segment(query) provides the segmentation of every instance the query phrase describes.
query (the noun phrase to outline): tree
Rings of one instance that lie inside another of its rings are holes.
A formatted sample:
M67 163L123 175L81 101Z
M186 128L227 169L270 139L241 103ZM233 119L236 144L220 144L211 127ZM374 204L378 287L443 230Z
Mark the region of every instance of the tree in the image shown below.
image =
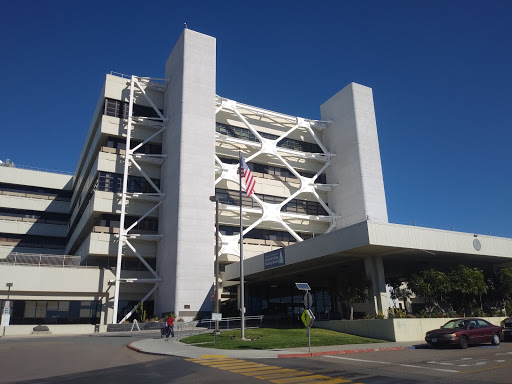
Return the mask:
M386 280L386 284L391 288L390 293L390 297L393 302L396 308L396 300L401 299L405 302L410 298L412 293L408 287L402 288L403 282L400 278L396 277L391 277Z
M466 312L471 313L477 303L477 298L479 299L480 309L483 312L482 299L482 295L488 293L488 288L482 270L465 266L461 264L451 270L449 275L452 285L452 290L451 295L453 304L457 306L460 311L461 309L465 317Z
M512 300L512 272L507 268L503 268L505 269L500 269L494 274L487 279L487 284L489 288L488 295L488 299L491 303L489 306L499 310L507 309L510 305ZM511 315L512 313L507 313L507 315Z
M357 278L357 276L346 274L341 280L340 284L337 288L337 293L340 300L346 304L350 311L350 320L353 320L353 303L363 303L368 300L368 296L367 291L370 285L366 279Z
M445 302L445 297L451 290L451 286L449 277L445 273L431 269L427 269L411 276L408 283L408 288L418 296L424 299L426 308L431 315L436 307L444 313L446 312L440 305Z

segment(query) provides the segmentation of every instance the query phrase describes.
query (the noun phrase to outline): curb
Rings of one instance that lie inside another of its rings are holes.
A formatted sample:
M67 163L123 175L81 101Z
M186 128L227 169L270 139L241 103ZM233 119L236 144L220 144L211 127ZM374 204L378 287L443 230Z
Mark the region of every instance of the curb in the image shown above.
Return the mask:
M150 352L145 351L131 345L131 343L130 343L126 346L130 349L136 352L150 355L163 356L174 356L172 355L162 353Z
M287 358L306 357L310 357L326 355L337 355L357 353L369 352L392 351L410 349L410 347L389 347L387 348L383 348L363 349L345 350L337 351L315 352L308 353L290 354L281 354L276 357L280 358Z

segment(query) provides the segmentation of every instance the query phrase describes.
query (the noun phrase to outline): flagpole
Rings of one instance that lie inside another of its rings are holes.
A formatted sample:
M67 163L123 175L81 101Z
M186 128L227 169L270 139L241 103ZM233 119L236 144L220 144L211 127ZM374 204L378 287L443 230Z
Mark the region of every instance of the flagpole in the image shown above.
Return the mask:
M240 217L240 285L241 323L241 339L245 341L245 314L244 291L244 274L243 259L244 261L243 252L243 234L242 211L242 155L240 150L239 153L239 195Z

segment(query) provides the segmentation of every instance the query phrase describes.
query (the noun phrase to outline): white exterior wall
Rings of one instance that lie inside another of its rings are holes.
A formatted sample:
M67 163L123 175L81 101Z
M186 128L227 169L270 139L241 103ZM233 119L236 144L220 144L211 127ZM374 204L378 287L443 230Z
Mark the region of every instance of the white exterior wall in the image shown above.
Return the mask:
M157 273L163 279L158 288L156 302L156 315L173 310L180 317L193 317L197 311L201 310L206 299L211 310L208 294L213 284L214 206L208 197L214 194L215 112L216 43L214 38L185 29L166 63L166 77L169 81L165 94L164 113L169 120L162 140L163 152L168 156L161 168L162 179L161 188L166 195L160 209L159 230L165 237L158 243Z
M329 127L322 132L322 140L331 152L337 155L331 159L331 165L326 169L328 183L340 183L339 187L328 193L329 206L335 212L342 217L338 222L338 229L364 220L368 217L371 221L384 222L388 221L384 187L372 93L372 89L355 83L351 83L335 95L321 106L321 114L322 120L332 121Z
M10 300L102 300L103 310L101 316L101 323L106 324L111 322L112 313L108 304L112 298L113 290L109 288L108 280L115 279L114 274L108 269L73 267L40 267L30 265L26 266L5 264L0 264L0 299L7 299L6 282L13 283L10 293Z
M512 239L473 234L413 226L402 225L389 223L368 223L368 232L371 244L382 246L399 247L414 249L444 252L462 253L476 255L490 255L504 258L508 262L512 254ZM474 245L475 240L479 241L481 249L477 250Z
M0 166L0 180L5 183L29 186L36 186L45 188L62 189L71 189L71 181L72 177L69 175L65 175L56 173L44 172L13 167Z

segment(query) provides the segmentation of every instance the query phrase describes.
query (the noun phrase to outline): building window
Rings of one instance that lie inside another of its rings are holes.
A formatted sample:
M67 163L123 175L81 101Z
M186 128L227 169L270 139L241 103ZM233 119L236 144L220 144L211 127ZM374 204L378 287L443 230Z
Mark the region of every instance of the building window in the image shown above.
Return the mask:
M297 178L288 168L272 166L265 164L250 162L247 166L254 172L276 176L282 177L291 178L298 180ZM219 159L224 163L229 164L238 164L239 160L238 159L221 157L219 155ZM326 184L326 175L321 173L315 181L317 183L322 184ZM302 171L296 171L302 176L311 178L316 174L308 172Z
M100 321L101 305L101 301L97 300L93 301L69 301L63 300L59 301L33 300L11 300L12 310L12 314L10 322L12 325L33 324L98 324Z
M266 229L255 228L244 235L244 239L253 239L274 241L289 242L296 242L296 239L289 233L285 231L268 230ZM222 225L218 227L221 234L229 236L239 235L239 227L228 226L226 225ZM298 233L300 237L305 240L310 238L314 236L314 234L308 233Z
M123 176L119 174L100 171L98 174L96 189L102 191L118 193L122 193L122 186ZM130 176L129 174L128 179L127 188L127 192L134 193L154 193L155 190L144 177L136 176ZM153 183L159 188L160 181L157 179L152 179Z
M293 199L283 206L281 210L283 212L288 212L312 215L321 216L326 216L329 214L319 202L302 200L297 199ZM239 191L216 188L215 193L221 204L232 205L239 205ZM262 194L258 194L258 197L264 202L274 204L278 204L284 201L284 197L275 196ZM243 207L259 208L259 205L252 199L247 197L243 193L242 202Z
M104 115L126 119L128 118L129 110L129 103L127 102L106 98L104 104ZM136 104L133 104L133 116L142 117L152 117L159 118L158 113L151 107L144 106ZM163 114L162 110L159 111Z
M217 122L216 125L216 132L227 136L250 141L257 142L259 141L253 133L249 129L240 127L233 126ZM323 152L319 145L315 143L311 143L288 138L284 138L277 143L278 147L304 152L317 153L323 153ZM268 139L273 140L277 139L280 136L272 134L258 131L261 136Z

